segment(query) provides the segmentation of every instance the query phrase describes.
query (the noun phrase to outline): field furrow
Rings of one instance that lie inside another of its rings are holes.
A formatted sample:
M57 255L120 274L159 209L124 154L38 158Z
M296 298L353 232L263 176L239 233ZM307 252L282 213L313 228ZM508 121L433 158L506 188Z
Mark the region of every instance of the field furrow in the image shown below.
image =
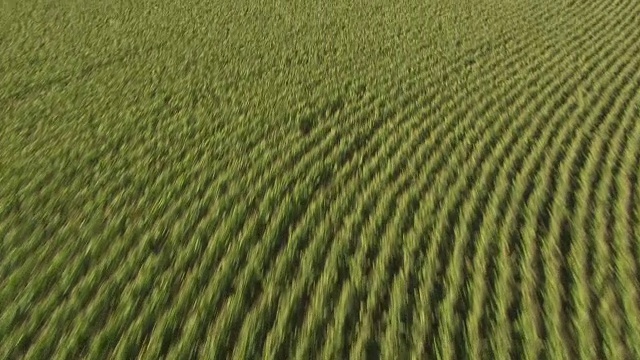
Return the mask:
M497 0L284 2L278 1L156 1L95 3L6 0L0 8L0 240L0 358L42 358L417 359L540 358L640 359L640 50L640 3L633 0Z

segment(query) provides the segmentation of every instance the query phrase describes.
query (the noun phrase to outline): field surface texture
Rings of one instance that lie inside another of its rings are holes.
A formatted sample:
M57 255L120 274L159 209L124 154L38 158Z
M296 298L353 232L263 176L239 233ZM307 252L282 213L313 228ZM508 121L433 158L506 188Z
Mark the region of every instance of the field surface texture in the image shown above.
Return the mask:
M109 0L0 0L0 359L110 358L233 359L640 359L640 1L636 0L366 0L311 1L307 0Z

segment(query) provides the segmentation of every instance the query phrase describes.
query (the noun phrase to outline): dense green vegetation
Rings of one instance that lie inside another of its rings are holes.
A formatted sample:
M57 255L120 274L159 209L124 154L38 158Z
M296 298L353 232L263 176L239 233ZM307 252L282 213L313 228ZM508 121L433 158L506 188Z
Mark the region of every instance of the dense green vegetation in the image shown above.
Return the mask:
M497 0L391 1L387 0L289 1L205 0L162 1L0 0L0 358L238 358L537 359L640 359L640 0Z

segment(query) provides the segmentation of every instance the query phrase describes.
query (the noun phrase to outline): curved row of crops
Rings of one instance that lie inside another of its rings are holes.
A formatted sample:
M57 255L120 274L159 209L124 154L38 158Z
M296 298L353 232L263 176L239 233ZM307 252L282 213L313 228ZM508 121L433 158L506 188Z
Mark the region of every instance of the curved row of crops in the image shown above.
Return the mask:
M301 1L287 2L205 1L90 4L67 0L54 8L45 0L4 1L0 37L0 131L0 358L65 358L351 358L545 358L640 359L640 2L633 0L602 1L495 0L426 2L342 1L332 5Z

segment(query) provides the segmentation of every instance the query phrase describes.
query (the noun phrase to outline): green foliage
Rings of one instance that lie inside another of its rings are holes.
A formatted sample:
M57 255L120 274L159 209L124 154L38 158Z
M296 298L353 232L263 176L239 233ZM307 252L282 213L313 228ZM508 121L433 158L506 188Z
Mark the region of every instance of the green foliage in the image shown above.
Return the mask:
M640 359L640 55L640 2L523 0L365 1L112 1L97 3L65 0L54 6L46 2L5 0L0 7L0 292L0 358L136 358L338 359L347 358L424 359L544 358Z

